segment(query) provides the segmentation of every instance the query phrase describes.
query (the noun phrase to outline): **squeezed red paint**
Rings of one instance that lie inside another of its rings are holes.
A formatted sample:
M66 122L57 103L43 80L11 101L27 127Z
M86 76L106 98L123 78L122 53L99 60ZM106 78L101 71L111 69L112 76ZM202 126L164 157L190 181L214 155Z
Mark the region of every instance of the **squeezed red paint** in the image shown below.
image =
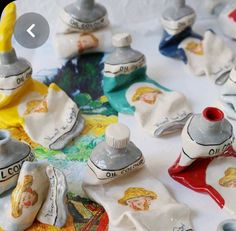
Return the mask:
M233 12L232 10L228 16L229 18L233 19L234 22L236 22L236 9L233 10Z
M223 208L225 204L224 198L220 195L218 191L216 190L211 186L207 184L206 183L206 171L209 165L215 158L216 158L220 156L210 158L199 158L194 161L190 166L179 166L178 164L180 159L180 155L179 157L173 166L168 169L169 173L172 178L178 182L193 190L197 192L208 193L217 203L221 208ZM224 156L225 158L230 157L235 157L236 159L236 153L230 145L229 148L221 154L220 157Z

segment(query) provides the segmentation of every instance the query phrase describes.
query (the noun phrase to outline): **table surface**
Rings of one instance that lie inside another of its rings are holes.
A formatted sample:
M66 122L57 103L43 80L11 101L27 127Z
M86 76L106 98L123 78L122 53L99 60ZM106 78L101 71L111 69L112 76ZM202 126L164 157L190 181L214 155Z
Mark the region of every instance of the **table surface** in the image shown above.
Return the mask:
M173 164L180 152L181 148L181 142L180 133L162 138L154 138L145 133L139 125L133 116L128 116L123 114L119 114L119 121L127 125L131 130L131 139L144 153L146 159L146 163L152 174L160 180L168 189L174 198L179 202L187 204L191 209L191 213L194 230L206 231L215 230L219 223L225 219L231 218L229 214L218 207L218 205L207 195L194 192L174 181L168 174L167 169ZM146 55L148 71L148 76L159 82L160 84L177 91L183 92L188 98L195 113L199 113L207 106L212 106L217 105L220 87L215 85L211 80L206 77L197 77L190 73L182 62L164 57L158 51L158 46L161 35L159 32L145 35L138 33L132 33L133 37L133 47L141 51ZM65 62L56 58L51 39L46 44L35 50L28 50L15 43L15 47L18 55L26 58L32 63L35 73L40 70L60 67ZM202 34L207 29L211 28L222 36L217 24L214 20L207 20L196 23L194 30ZM235 42L223 37L228 44L232 49L236 49ZM231 121L235 127L235 122Z

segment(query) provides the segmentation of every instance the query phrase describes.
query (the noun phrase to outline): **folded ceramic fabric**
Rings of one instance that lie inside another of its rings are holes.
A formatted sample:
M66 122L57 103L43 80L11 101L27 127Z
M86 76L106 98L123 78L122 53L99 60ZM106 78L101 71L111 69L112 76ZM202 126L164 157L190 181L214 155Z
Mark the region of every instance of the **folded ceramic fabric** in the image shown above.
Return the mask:
M67 206L65 203L65 195L67 191L67 187L64 175L58 170L47 164L39 162L29 162L25 161L23 165L20 173L17 185L11 194L9 193L0 198L3 211L0 215L0 226L6 231L21 231L25 230L31 226L36 218L40 221L46 224L55 225L61 227L65 225L67 217Z
M218 17L218 19L219 25L224 34L230 38L235 39L236 39L236 2L231 0L230 1L220 0L208 0L206 3L206 7L209 13L213 14Z
M43 164L26 162L22 167L22 169L18 181L18 183L11 195L11 197L7 196L3 197L1 203L3 206L3 212L0 216L0 225L4 230L9 231L22 231L26 229L31 226L46 197L48 189L49 183L46 173L46 169L47 165Z
M233 149L232 142L234 141L233 128L229 121L225 119L222 111L217 108L206 108L202 115L198 114L193 116L186 125L182 133L182 141L183 147L180 155L174 165L168 170L172 178L189 188L195 191L208 193L218 204L220 207L225 209L234 216L236 215L235 197L236 177L236 171L235 167L236 163L236 153Z
M65 177L63 173L59 170L52 166L48 166L46 169L46 173L49 180L49 189L47 193L47 196L37 216L37 220L44 224L47 224L58 227L62 227L66 224L68 213L67 202L66 198L67 188L67 182Z
M177 130L182 128L191 114L191 110L184 95L180 93L172 91L162 86L153 80L149 79L146 74L146 67L145 56L141 53L131 48L130 46L132 38L129 34L124 33L113 36L113 45L116 47L115 51L108 55L105 60L103 83L104 92L113 108L119 112L130 114L134 114L142 127L154 136L158 136L174 132Z
M222 85L226 81L229 76L229 74L233 67L235 59L235 55L231 49L225 44L225 42L211 31L206 31L202 40L192 39L193 38L188 38L181 42L178 48L182 49L186 57L186 64L194 75L205 75L209 77L214 80L216 84Z
M83 187L89 197L104 207L109 217L110 225L123 230L135 229L139 231L150 230L160 230L171 231L180 229L186 231L191 230L190 217L190 211L187 206L177 203L170 195L163 185L157 179L152 176L144 165L144 158L141 151L134 144L129 141L130 134L129 130L126 126L119 124L113 124L108 127L106 131L106 141L97 145L90 157L84 178Z
M77 56L79 54L91 52L107 52L111 50L111 29L109 25L108 15L105 7L99 4L96 4L94 0L77 0L76 2L65 7L60 12L60 17L58 26L58 30L55 36L54 43L56 50L58 54L61 58L69 58Z
M180 0L172 2L172 6L168 7L163 13L161 18L161 22L164 29L164 35L160 43L159 49L162 54L169 57L174 57L183 60L193 74L201 76L201 75L205 75L214 80L216 84L222 85L226 81L235 61L235 55L231 49L216 35L210 31L205 32L204 36L202 37L192 32L191 26L193 25L195 18L195 14L192 8L185 5L185 0Z
M231 72L229 78L222 88L221 90L220 97L221 103L221 107L224 112L227 116L228 118L236 120L236 71L235 67L234 67Z
M80 134L84 126L84 119L81 117L79 109L75 103L58 87L53 83L49 87L31 78L32 70L30 65L25 59L17 58L14 48L11 45L11 39L13 32L16 16L16 12L15 5L12 3L7 6L5 13L1 21L0 30L1 37L0 42L0 112L0 127L3 128L18 127L22 126L29 136L33 141L40 144L45 147L53 149L62 149L67 143Z

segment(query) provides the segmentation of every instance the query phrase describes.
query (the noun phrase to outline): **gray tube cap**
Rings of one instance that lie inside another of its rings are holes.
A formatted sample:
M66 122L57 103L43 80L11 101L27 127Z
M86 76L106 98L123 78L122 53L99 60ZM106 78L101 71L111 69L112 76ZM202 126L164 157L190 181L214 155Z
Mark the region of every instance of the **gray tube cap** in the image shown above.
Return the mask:
M186 5L186 4L185 0L171 0L169 5L168 6L164 11L162 14L162 16L165 20L174 21L180 20L180 19L189 15L195 14L195 12L190 6Z
M107 11L105 7L103 5L95 3L95 1L93 0L77 0L76 2L69 5L64 8L65 11L72 17L81 22L88 23L94 22L107 15Z
M30 70L32 71L32 69L30 63L26 60L22 58L17 58L14 48L12 51L8 52L0 53L0 78L6 78L12 76L16 76Z

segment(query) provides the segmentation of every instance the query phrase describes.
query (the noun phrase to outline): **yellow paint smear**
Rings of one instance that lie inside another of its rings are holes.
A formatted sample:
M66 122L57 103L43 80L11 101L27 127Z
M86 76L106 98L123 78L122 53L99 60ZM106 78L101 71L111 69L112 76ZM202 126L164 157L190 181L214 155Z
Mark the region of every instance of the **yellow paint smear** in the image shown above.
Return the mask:
M4 10L1 20L0 25L0 52L10 52L12 49L12 42L11 42L15 24L16 20L16 7L14 3L9 3Z

